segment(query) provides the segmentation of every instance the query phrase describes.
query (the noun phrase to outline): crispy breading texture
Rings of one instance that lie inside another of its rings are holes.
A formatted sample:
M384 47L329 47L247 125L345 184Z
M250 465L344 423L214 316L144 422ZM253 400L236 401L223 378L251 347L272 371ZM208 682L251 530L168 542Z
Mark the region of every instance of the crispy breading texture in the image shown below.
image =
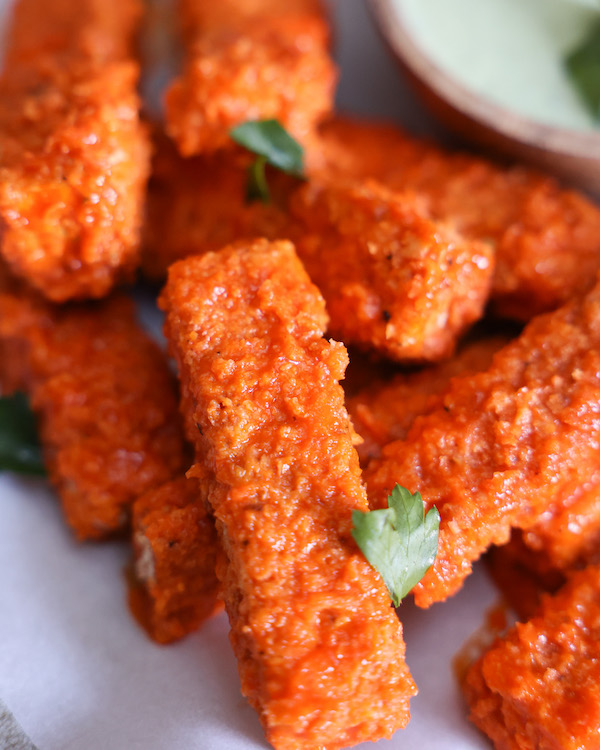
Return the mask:
M531 607L543 592L555 592L560 586L569 572L600 562L599 542L600 536L600 497L599 472L594 472L589 481L578 487L572 495L561 497L550 507L540 514L535 523L525 530L514 529L509 543L488 552L487 561L492 577L507 599L520 616L524 613L531 615Z
M169 133L177 143L181 153L186 156L214 151L232 144L229 134L233 127L247 120L277 119L297 140L304 141L319 121L332 110L336 71L329 54L329 30L322 8L315 0L298 0L293 3L275 3L271 0L209 3L196 0L180 0L179 7L182 18L186 56L183 72L170 87L166 100L166 114Z
M541 574L552 571L565 571L600 561L599 549L600 533L600 468L583 484L572 495L562 498L544 513L532 527L522 532L519 543L523 546L523 562Z
M420 214L418 203L411 195L393 193L374 182L327 184L317 180L301 188L295 179L274 171L270 176L272 200L269 204L246 202L246 160L233 153L187 159L178 157L166 139L160 139L149 196L149 217L144 250L144 271L151 278L160 278L176 259L218 249L229 242L260 237L271 239L294 237L301 257L313 279L326 297L333 335L402 360L438 359L449 354L461 332L481 315L487 297L492 271L490 246L480 243L465 241Z
M421 212L418 200L411 195L394 193L373 181L328 183L314 180L299 189L291 198L291 214L300 224L297 240L298 253L312 279L326 299L331 333L345 342L376 350L394 359L405 361L437 360L450 355L460 334L481 316L487 299L493 268L492 252L488 244L465 241L448 228L433 223Z
M235 241L260 237L271 239L284 238L288 233L289 220L286 208L289 193L298 185L296 180L281 173L269 173L271 201L266 204L260 201L248 202L246 198L247 169L249 161L237 152L229 152L203 157L182 158L166 137L157 134L155 153L148 192L148 207L143 239L142 266L145 276L153 280L163 280L171 264L185 257L219 249Z
M439 406L443 392L447 389L452 378L484 370L490 365L494 354L509 341L503 335L468 342L453 358L431 367L410 373L399 373L389 380L376 382L365 387L347 400L347 406L354 428L363 440L357 447L361 465L366 466L372 458L380 457L382 448L389 443L405 438L416 417L429 412Z
M518 624L503 638L498 640L468 672L462 688L470 707L470 718L493 742L497 750L522 750L527 747L542 750L591 750L599 746L600 722L600 642L597 636L600 625L600 567L593 566L574 576L556 596L545 598L536 616L526 624Z
M455 592L470 572L472 563L489 545L506 543L511 527L530 527L541 513L591 479L598 467L597 445L600 440L600 424L597 417L600 394L600 284L583 298L573 300L557 311L535 318L517 339L495 355L491 367L483 373L453 379L443 398L443 407L416 419L405 440L389 444L366 471L370 497L376 505L381 505L396 482L422 493L427 506L436 505L441 515L439 552L434 565L415 589L416 602L422 607L443 599Z
M53 302L105 296L117 282L131 278L139 260L139 237L146 181L149 170L150 148L146 129L139 121L137 88L138 64L134 61L133 40L141 12L140 0L85 0L75 3L64 0L18 0L10 32L4 72L0 82L0 252L15 274L22 276Z
M156 344L147 337L137 323L132 301L124 297L113 297L104 302L55 308L22 291L17 294L0 292L0 342L10 348L18 346L23 356L19 383L30 395L32 406L38 418L45 461L51 481L58 491L67 521L80 540L101 538L125 527L129 518L129 507L136 497L185 470L185 452L176 398L176 388L165 357Z
M227 563L218 569L231 626L231 641L238 660L243 692L258 712L270 743L279 750L321 747L327 750L388 736L409 720L408 701L416 690L404 661L402 630L380 576L367 563L351 537L351 510L368 508L339 380L348 361L344 346L321 338L326 325L325 304L306 274L289 242L270 243L264 240L247 246L241 244L174 264L161 299L167 313L166 332L178 365L191 421L197 423L196 447L202 458L191 473L213 483L208 493Z
M389 125L336 117L322 128L320 139L313 147L318 153L310 158L321 169L331 175L376 178L394 190L413 190L422 196L432 217L451 224L465 237L490 243L495 250L496 262L492 291L493 308L501 315L525 321L539 313L557 308L572 296L589 290L600 264L600 209L579 193L561 188L553 178L525 167L504 167L471 155L446 152L429 142L416 139Z
M132 512L134 562L129 591L129 605L136 618L152 639L159 643L170 643L196 630L206 619L222 609L222 602L219 597L219 585L215 572L218 548L217 538L213 520L208 510L202 482L181 476L143 495L134 502Z

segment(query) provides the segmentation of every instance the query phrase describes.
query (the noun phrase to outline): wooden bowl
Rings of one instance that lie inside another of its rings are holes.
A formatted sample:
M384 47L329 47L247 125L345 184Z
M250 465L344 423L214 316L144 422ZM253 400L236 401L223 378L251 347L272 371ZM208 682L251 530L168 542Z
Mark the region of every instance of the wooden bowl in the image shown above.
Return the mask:
M381 34L397 60L415 86L417 92L432 112L450 128L468 140L476 142L506 156L531 163L564 178L578 187L600 195L600 133L574 131L545 125L497 105L469 90L437 65L418 44L410 32L399 7L391 0L371 0L371 7Z

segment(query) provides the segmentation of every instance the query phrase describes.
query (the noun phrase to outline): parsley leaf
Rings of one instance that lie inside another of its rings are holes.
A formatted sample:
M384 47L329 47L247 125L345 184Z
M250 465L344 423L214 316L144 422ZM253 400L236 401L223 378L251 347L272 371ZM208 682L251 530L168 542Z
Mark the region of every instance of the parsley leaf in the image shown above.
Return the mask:
M581 45L568 55L565 59L565 65L573 83L594 118L600 122L600 23L597 23L583 41Z
M260 200L266 203L270 201L270 195L266 175L266 166L269 165L286 173L300 178L304 178L304 151L302 147L281 125L277 120L265 120L261 121L250 121L240 124L229 133L234 141L256 155L256 159L248 170L247 195L248 201Z
M10 471L37 476L46 475L40 445L38 440L35 417L31 411L26 397L21 392L10 396L0 398L0 470Z
M422 578L433 564L437 556L440 516L435 506L425 515L422 497L419 492L413 494L408 490L397 484L388 498L388 508L366 512L354 510L352 515L354 527L352 531L352 535L368 561L381 575L388 589L394 606L398 607L401 601Z

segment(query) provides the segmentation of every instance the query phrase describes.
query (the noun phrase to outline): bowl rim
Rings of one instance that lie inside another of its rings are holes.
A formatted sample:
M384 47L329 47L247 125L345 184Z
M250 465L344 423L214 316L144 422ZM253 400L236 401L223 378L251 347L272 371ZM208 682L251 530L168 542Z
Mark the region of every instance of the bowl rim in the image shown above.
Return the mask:
M432 60L424 48L416 42L414 36L410 33L399 4L393 0L370 0L370 5L381 34L395 55L412 74L430 88L434 94L464 116L497 133L535 148L556 153L600 162L600 132L589 132L552 126L529 118L495 103L460 83Z

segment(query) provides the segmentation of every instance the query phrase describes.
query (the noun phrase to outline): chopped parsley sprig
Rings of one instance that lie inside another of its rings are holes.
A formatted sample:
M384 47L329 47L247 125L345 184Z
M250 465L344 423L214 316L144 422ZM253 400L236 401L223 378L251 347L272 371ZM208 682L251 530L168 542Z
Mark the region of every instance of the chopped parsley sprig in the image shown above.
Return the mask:
M596 23L591 30L585 37L581 44L565 58L565 66L574 85L586 106L594 118L600 122L600 23Z
M388 508L366 512L355 510L352 515L354 526L352 535L369 563L380 573L387 587L394 606L398 607L401 601L420 580L434 563L438 549L440 514L434 506L426 515L420 492L413 493L397 484L388 498Z
M45 472L41 449L38 439L35 418L29 406L27 398L21 393L10 396L0 398L0 471L9 471L36 476L44 476Z
M250 121L240 124L231 131L231 139L257 156L248 171L247 192L247 198L249 202L259 200L265 203L270 202L270 193L266 173L266 166L269 165L283 172L299 178L304 178L304 151L302 147L281 125L276 119L257 121Z

